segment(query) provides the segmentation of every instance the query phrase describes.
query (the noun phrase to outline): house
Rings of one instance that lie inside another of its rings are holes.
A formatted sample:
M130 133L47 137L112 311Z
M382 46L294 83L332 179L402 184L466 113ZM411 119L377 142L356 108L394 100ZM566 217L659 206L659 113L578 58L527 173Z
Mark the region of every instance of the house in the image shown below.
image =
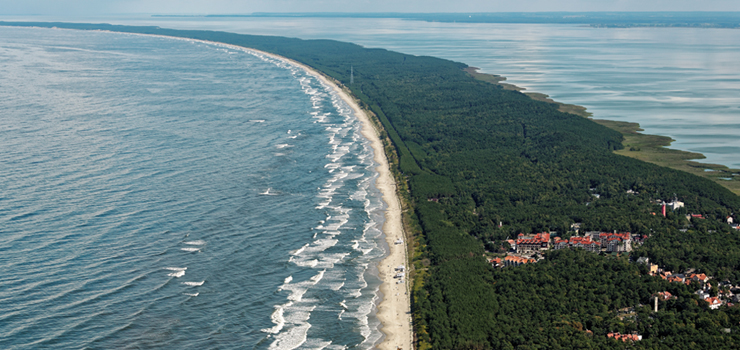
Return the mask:
M522 253L526 253L537 252L549 249L550 239L550 233L539 233L533 236L526 236L522 233L520 233L516 242L516 252L521 254Z
M666 291L665 292L661 292L657 293L657 295L661 301L662 300L676 299L676 296L672 295L670 292Z
M537 261L535 259L513 256L509 255L504 258L504 265L505 267L514 266L518 266L529 263L533 263Z
M698 290L694 293L697 294L701 299L705 300L710 297L709 293L706 292L702 290Z
M710 309L714 310L719 308L722 304L722 302L716 297L710 297L703 299L709 303L709 305Z
M577 235L581 228L581 223L574 223L570 225L570 230L576 232Z
M609 338L613 338L618 340L622 340L623 342L632 341L637 341L642 340L642 336L637 334L620 334L619 332L615 332L613 333L608 333L607 336Z
M600 243L592 240L588 237L581 237L575 236L577 237L571 237L569 244L571 248L581 248L587 251L594 252L599 252L601 248Z
M702 283L704 283L708 281L709 279L706 275L702 273L703 274L690 274L689 277L690 280L695 281Z
M564 240L559 237L555 237L553 240L553 243L551 248L556 250L559 249L564 249L569 248L569 240L567 239Z
M605 248L607 252L628 252L632 250L631 244L632 242L632 236L629 232L625 233L613 233L599 233L599 240L601 244L601 248Z
M512 239L509 239L505 242L509 243L510 246L512 250L516 251L516 241Z
M502 261L503 260L499 257L497 257L488 261L491 263L493 267L501 267Z
M686 279L685 275L681 274L675 274L668 276L667 279L670 282L683 283Z

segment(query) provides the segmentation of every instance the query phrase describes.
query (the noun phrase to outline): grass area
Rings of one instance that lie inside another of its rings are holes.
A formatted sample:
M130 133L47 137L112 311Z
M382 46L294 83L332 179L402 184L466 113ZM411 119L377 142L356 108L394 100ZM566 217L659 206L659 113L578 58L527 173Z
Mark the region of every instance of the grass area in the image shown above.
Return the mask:
M655 164L683 171L710 179L729 189L734 193L740 195L740 169L731 169L722 165L696 162L695 160L706 158L702 154L666 148L674 141L670 137L655 135L648 135L640 133L641 129L638 123L623 122L607 120L593 120L595 122L620 132L624 137L623 145L624 149L614 152L618 154L638 159Z
M731 169L722 165L701 163L694 160L707 158L702 154L667 148L674 140L669 137L656 135L650 135L639 133L644 130L637 123L591 119L595 122L619 132L625 137L623 143L624 149L614 152L618 154L638 159L647 162L683 171L710 179L727 188L736 194L740 196L740 169ZM589 118L593 115L584 107L576 105L560 103L551 99L548 95L534 92L526 92L525 94L534 100L541 101L558 105L559 111ZM511 84L501 83L507 79L501 76L476 72L479 68L469 67L464 70L476 79L501 86L505 89L519 91L526 90Z

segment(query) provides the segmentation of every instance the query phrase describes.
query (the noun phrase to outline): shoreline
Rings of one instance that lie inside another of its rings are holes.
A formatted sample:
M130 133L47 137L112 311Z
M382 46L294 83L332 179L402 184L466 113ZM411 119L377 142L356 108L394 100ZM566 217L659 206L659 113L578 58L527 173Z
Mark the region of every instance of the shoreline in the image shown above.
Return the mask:
M413 349L413 335L408 278L403 279L404 283L396 284L394 269L400 265L408 266L406 238L403 230L401 204L396 191L396 187L379 133L368 115L345 88L320 72L306 65L291 59L256 49L223 43L193 39L185 40L195 40L206 43L230 46L238 49L251 51L295 65L315 77L335 91L339 97L353 109L354 114L362 124L361 133L370 143L374 153L374 161L379 165L374 169L379 173L374 186L382 193L382 200L387 204L384 215L385 219L382 228L388 248L388 255L378 263L378 273L382 282L379 287L380 297L376 306L377 310L376 315L381 324L382 341L374 347L382 350ZM402 244L394 244L399 238Z
M374 161L379 165L374 169L379 173L375 185L382 195L382 199L386 204L382 229L388 248L388 255L378 263L378 277L382 281L379 287L379 300L376 305L377 312L375 314L381 324L379 331L383 334L380 342L372 347L383 350L414 349L409 283L408 278L403 279L404 283L397 285L394 270L399 264L408 267L407 244L403 226L400 199L396 191L396 187L379 133L366 111L362 109L346 88L312 67L288 58L257 49L214 41L162 35L119 32L110 31L108 32L159 37L171 39L187 40L230 47L235 49L250 51L282 61L300 68L332 89L353 111L355 116L362 123L361 134L369 141L374 153ZM395 244L396 239L402 239L402 244Z
M475 79L497 85L506 90L519 91L535 100L557 105L559 111L572 114L590 119L596 123L621 133L624 138L622 142L623 149L614 151L614 153L646 162L685 172L709 179L740 196L740 174L740 169L733 169L723 165L697 162L705 158L705 154L668 148L674 140L667 136L647 134L643 134L639 123L618 121L602 119L594 119L592 114L583 106L562 103L551 99L547 94L535 92L524 92L525 88L504 82L507 77L491 74L478 72L479 68L470 66L463 70Z
M389 165L379 133L366 113L349 93L337 83L312 68L292 60L258 50L253 50L273 57L285 60L300 67L333 89L341 99L353 109L355 115L362 124L361 134L369 141L374 152L374 161L379 165L374 169L379 173L375 185L382 195L383 200L387 206L384 213L385 221L382 227L386 242L389 248L387 256L378 263L378 273L382 282L378 290L382 295L377 305L376 315L382 326L380 330L384 336L376 348L384 350L413 349L413 331L411 325L412 319L410 305L409 285L408 278L403 279L404 283L396 284L394 269L400 265L407 266L407 257L406 238L403 230L401 204L396 191L396 184L391 173ZM402 244L394 244L399 238Z

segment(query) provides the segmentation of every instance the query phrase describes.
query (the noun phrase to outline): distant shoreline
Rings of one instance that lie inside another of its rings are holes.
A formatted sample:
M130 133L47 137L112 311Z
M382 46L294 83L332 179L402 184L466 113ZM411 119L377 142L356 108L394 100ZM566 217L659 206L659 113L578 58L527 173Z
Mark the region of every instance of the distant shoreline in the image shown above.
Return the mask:
M641 133L642 129L637 122L627 122L599 119L592 119L593 115L583 106L562 103L553 100L546 94L534 92L524 92L525 88L503 82L507 79L502 76L478 72L479 68L469 66L464 70L476 79L500 86L504 89L517 91L521 92L535 100L557 105L559 111L588 118L599 124L619 132L624 136L622 144L624 148L615 152L615 153L654 164L686 172L709 179L728 189L734 193L740 195L740 181L726 179L733 178L733 174L740 174L740 169L732 169L723 165L697 162L697 160L706 159L704 154L668 148L674 140L666 136L646 134Z
M151 17L168 18L193 18L197 17L208 18L361 18L374 18L410 20L432 22L459 23L530 24L561 24L582 25L598 28L640 28L644 27L667 28L719 28L736 29L740 28L740 12L700 11L702 12L665 11L663 12L477 12L455 13L414 13L392 12L359 13L349 12L258 12L242 14L156 14Z

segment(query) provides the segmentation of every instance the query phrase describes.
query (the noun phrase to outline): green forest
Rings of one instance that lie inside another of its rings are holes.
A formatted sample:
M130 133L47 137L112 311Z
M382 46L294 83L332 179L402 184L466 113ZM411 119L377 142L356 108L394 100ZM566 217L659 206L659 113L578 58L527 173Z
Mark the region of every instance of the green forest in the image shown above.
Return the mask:
M328 40L307 40L206 31L190 31L97 24L33 23L4 22L0 25L20 25L157 34L222 42L268 51L306 64L343 83L366 109L374 113L388 143L387 151L406 210L406 226L415 243L412 263L414 276L412 306L418 349L573 349L577 348L740 349L740 308L723 306L713 311L694 292L699 286L670 282L649 275L646 267L633 261L643 256L677 273L689 268L733 283L740 282L740 234L723 221L740 209L740 197L707 179L612 153L622 147L622 134L582 117L557 111L557 105L536 101L519 92L474 79L463 70L468 65L432 57L422 57ZM485 249L522 233L551 232L568 237L573 223L581 223L582 231L631 232L648 236L644 244L630 254L610 255L574 250L548 251L540 262L513 268L494 269L485 258ZM686 206L663 217L656 201L677 198ZM678 298L661 302L658 313L652 312L651 296L667 290ZM624 342L607 337L610 332L642 334L642 341ZM702 214L706 219L688 221L685 214ZM350 85L350 66L354 72L354 83Z

